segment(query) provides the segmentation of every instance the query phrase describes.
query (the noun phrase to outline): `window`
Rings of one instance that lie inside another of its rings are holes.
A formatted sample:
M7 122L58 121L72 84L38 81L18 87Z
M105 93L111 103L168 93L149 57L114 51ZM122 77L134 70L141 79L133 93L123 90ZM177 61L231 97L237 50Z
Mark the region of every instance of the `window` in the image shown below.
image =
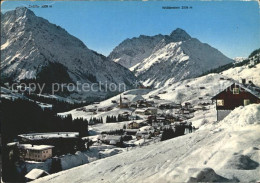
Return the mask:
M245 99L244 102L244 106L249 105L250 104L250 100L249 99Z
M220 99L221 100L217 100L217 106L224 106L224 100Z
M233 88L233 94L239 94L239 88Z

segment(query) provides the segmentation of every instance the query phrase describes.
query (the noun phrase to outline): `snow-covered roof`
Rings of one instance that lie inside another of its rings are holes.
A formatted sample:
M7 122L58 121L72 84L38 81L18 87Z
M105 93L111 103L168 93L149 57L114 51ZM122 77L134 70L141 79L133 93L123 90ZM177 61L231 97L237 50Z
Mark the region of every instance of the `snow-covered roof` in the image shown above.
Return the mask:
M30 150L43 150L50 149L54 148L54 146L48 145L39 145L25 144L20 144L19 147Z
M182 104L178 104L174 102L165 102L159 105L180 105Z
M42 175L45 174L49 175L50 174L45 171L40 169L34 168L36 169L32 169L29 173L24 176L29 179L34 180L38 178Z
M155 107L149 107L146 109L151 110L157 110L157 108Z
M136 109L135 112L145 112L147 110L145 109Z
M79 133L77 132L53 132L49 133L38 133L22 134L17 136L23 138L30 140L38 140L42 139L57 138L73 138L78 137Z
M8 143L7 146L13 146L19 144L18 142L10 142L12 143Z
M123 131L128 132L136 132L140 129L126 129Z
M121 140L121 136L112 135L109 135L105 136L104 140L109 140L112 141L110 140L120 141Z
M223 90L217 94L213 97L211 98L214 99L221 93L229 88L233 85L234 85L234 84L240 88L242 88L253 95L258 98L260 98L260 92L259 92L254 89L258 87L255 87L255 88L249 85L244 85L240 83L236 82L233 83L233 84L228 87L224 90ZM258 88L259 89L260 91L260 88Z

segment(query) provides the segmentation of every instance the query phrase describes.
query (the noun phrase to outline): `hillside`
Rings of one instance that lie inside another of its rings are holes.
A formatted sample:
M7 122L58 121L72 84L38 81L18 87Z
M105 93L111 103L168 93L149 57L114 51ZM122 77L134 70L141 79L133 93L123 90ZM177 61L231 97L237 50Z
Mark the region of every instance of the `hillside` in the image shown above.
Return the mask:
M138 89L130 90L125 92L121 95L123 98L127 98L126 102L133 102L141 98L148 100L153 100L156 106L162 104L171 102L184 104L185 102L189 102L195 106L201 103L210 103L210 110L208 111L196 113L194 118L189 120L193 121L195 126L199 127L205 117L211 122L216 120L215 109L215 104L212 103L211 98L219 92L232 84L232 81L228 80L228 78L219 74L212 74L197 78L186 80L172 84L171 86L165 86L154 90L144 89ZM75 109L64 113L59 113L59 115L66 115L71 114L73 118L77 118L82 117L88 119L88 120L92 117L100 118L101 116L106 122L106 116L111 115L117 115L126 112L132 113L133 111L130 109L123 109L117 108L117 104L112 103L112 101L119 101L120 95L118 95L111 98L96 104L85 106L85 109L96 109L112 107L112 111L98 112L95 115L91 112L86 112L79 110ZM159 96L161 99L151 99L150 96ZM124 125L122 123L121 127ZM203 89L200 88L203 87Z
M252 81L255 85L260 86L260 63L251 68L247 65L240 67L231 68L221 73L223 74L223 75L228 77L233 78L233 79L241 82L242 77L243 78L248 80L246 81Z
M66 171L51 175L34 182L62 182L66 181L73 182L168 182L237 182L256 182L260 180L259 158L260 136L258 132L260 129L260 105L253 104L248 106L238 108L228 115L225 120L218 123L206 125L205 129L201 129L191 134L143 147L85 165ZM249 120L247 115L251 115ZM235 123L239 120L239 124Z

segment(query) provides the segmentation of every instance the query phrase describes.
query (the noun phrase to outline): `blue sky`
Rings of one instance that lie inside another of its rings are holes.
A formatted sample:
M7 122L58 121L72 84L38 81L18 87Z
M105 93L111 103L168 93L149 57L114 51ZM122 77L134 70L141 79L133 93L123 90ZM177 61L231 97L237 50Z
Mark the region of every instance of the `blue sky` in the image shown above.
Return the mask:
M3 3L1 8L2 12L8 11L20 6L52 4L52 8L45 9L43 8L32 8L36 15L44 18L55 24L59 25L64 28L71 34L82 40L89 48L105 55L107 55L121 42L127 38L138 37L136 36L143 35L170 34L175 28L182 28L193 37L197 38L201 41L209 44L219 50L227 56L231 58L239 56L247 57L252 51L260 47L260 21L259 6L256 1L224 1L206 2L190 1L182 2L174 1L133 2L109 2L73 1L69 2L59 1L54 2L42 1L13 1ZM191 6L193 9L162 9L162 6L172 6L176 7L183 6Z

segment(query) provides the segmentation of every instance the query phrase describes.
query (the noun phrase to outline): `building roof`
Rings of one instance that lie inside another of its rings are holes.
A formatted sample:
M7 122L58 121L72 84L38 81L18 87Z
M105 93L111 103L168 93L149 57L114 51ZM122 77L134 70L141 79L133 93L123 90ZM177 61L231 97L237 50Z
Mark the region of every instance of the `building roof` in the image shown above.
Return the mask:
M224 90L223 90L217 94L213 97L212 96L212 100L217 98L219 95L221 93L229 88L234 85L239 86L237 87L242 88L246 91L250 93L255 96L255 97L260 98L260 92L257 91L256 89L258 89L260 91L260 89L260 88L259 88L255 86L253 87L252 85L248 84L245 85L237 82L234 82L233 84L228 87Z
M18 142L10 142L12 143L8 143L7 146L11 146L18 145L20 143Z
M40 177L44 174L49 175L47 174L50 174L45 171L40 169L34 168L36 169L32 169L29 173L24 176L29 179L34 180Z
M138 112L145 112L147 110L145 109L137 109L136 108L135 113Z
M154 107L149 107L145 110L158 110L158 108Z
M49 133L38 133L22 134L17 136L23 138L30 140L39 140L44 139L61 138L74 138L79 136L79 133L77 132L53 132Z
M43 150L50 149L54 148L54 146L48 145L39 145L25 144L20 144L19 147L30 150Z
M106 135L104 138L104 140L111 140L109 141L113 140L116 141L120 141L122 137L121 136L111 135Z
M124 129L125 132L135 132L139 131L139 129Z

